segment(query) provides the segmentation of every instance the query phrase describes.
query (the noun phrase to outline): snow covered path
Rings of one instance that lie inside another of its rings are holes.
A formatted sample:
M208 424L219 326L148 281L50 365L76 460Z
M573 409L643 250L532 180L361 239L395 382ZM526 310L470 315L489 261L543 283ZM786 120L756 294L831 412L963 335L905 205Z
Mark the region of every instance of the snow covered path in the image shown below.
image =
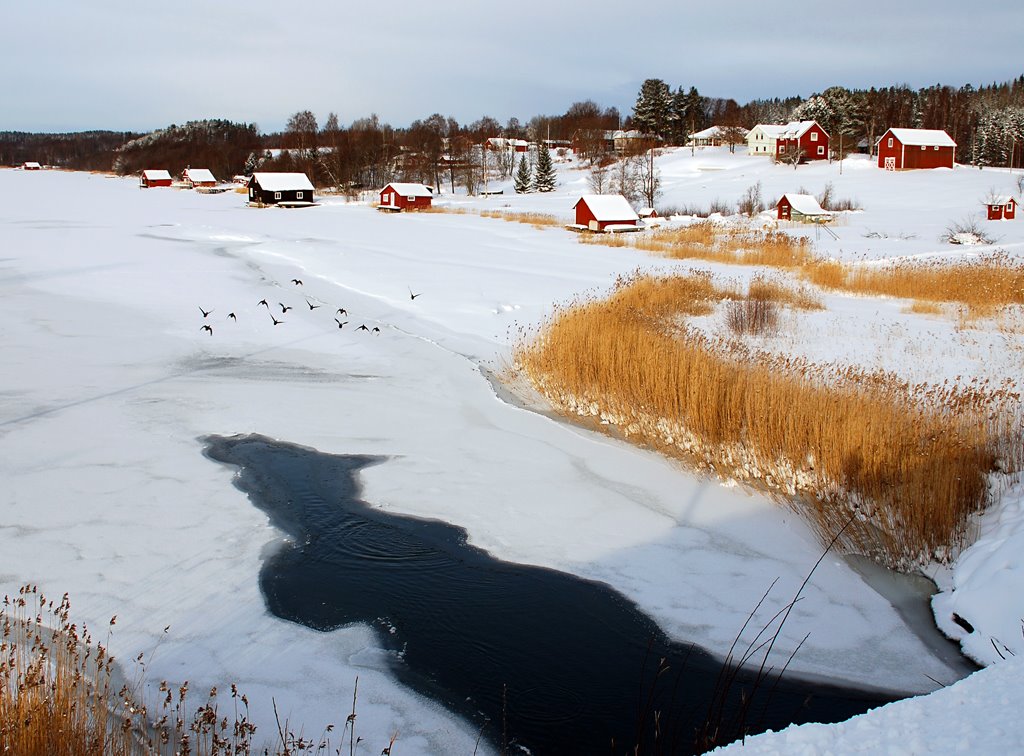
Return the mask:
M147 679L191 680L196 689L235 681L248 695L263 732L272 730L271 697L309 732L342 719L358 674L362 732L402 732L403 753L471 753L477 733L391 681L370 629L356 626L324 635L276 620L266 612L256 581L262 550L278 536L231 482L232 472L201 456L200 435L254 432L334 453L387 455L391 461L365 471L363 498L376 507L444 520L466 528L473 543L504 559L551 567L605 581L636 602L671 634L722 654L771 580L780 579L759 617L764 622L789 600L821 550L803 521L765 499L691 476L660 457L508 404L497 397L481 368L500 369L518 332L578 292L609 287L617 274L670 264L628 251L580 245L573 235L464 215L380 215L368 207L335 205L295 211L246 209L241 196L137 189L133 181L85 174L0 172L0 292L7 312L0 325L0 532L5 558L0 566L0 591L33 581L50 594L71 593L76 615L99 627L118 614L114 646L123 658L150 652ZM885 601L838 559L827 558L816 573L777 647L780 662L807 632L810 636L791 668L801 673L911 691L926 691L957 676L930 653ZM349 324L340 330L332 316L343 306ZM354 330L361 323L382 328L379 336Z

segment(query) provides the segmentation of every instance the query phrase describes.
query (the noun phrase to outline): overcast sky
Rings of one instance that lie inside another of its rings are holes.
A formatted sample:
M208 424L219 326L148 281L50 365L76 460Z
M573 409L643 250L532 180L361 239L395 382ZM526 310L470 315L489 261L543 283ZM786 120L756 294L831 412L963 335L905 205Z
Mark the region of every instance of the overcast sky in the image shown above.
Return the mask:
M439 0L382 2L231 0L3 0L4 34L0 49L0 130L67 131L93 128L144 131L193 119L220 117L259 124L263 131L279 130L296 110L312 109L321 124L332 110L344 124L373 112L396 127L437 112L467 123L487 114L500 120L562 113L574 101L590 99L628 114L644 78L661 78L672 86L696 86L703 95L735 98L742 103L754 98L810 94L835 84L856 87L1001 82L1024 74L1024 1L1008 0L977 5L963 0L889 0L885 16L845 4L840 17L834 3L815 5L780 2L700 4L676 0L633 2Z

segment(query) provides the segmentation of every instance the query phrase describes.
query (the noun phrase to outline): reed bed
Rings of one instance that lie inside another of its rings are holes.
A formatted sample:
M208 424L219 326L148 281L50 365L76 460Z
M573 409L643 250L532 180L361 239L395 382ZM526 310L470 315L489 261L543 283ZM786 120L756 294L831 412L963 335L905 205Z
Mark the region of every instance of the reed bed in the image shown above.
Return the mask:
M581 234L580 242L617 247L629 246L678 259L697 259L728 264L764 266L796 272L806 281L818 287L858 294L888 296L937 303L957 303L965 305L977 316L986 316L1007 305L1024 304L1024 264L999 251L967 262L931 261L902 261L888 265L853 264L823 259L815 255L807 238L795 237L774 229L762 229L705 221L682 227L656 230L639 236ZM910 311L935 313L921 304Z
M705 314L736 296L704 274L669 277L636 276L621 281L607 301L578 301L557 310L535 335L518 344L514 363L555 406L572 415L600 419L631 438L724 477L746 481L809 509L820 532L830 538L852 517L843 539L846 547L894 568L907 568L934 559L945 560L965 538L967 517L990 502L990 472L1021 469L1023 456L1019 398L1008 386L912 386L892 374L823 365L751 351L735 341L716 340L686 327L685 316Z
M480 213L482 217L497 219L529 225L538 228L560 227L564 225L564 222L553 216L540 213L519 212L498 210L485 210Z
M331 742L333 725L328 725L319 738L307 738L291 729L287 721L278 723L270 746L254 745L255 726L249 720L248 699L231 684L229 701L218 702L218 688L212 688L201 703L193 708L188 681L176 686L163 682L159 686L160 698L149 707L138 699L134 685L122 680L109 649L110 635L117 617L110 619L106 643L96 642L87 628L71 621L68 594L57 602L47 599L36 586L26 585L13 597L5 596L0 611L0 752L20 756L251 756L257 753L267 756L355 752L355 703L337 742ZM141 665L144 655L140 654L135 661Z

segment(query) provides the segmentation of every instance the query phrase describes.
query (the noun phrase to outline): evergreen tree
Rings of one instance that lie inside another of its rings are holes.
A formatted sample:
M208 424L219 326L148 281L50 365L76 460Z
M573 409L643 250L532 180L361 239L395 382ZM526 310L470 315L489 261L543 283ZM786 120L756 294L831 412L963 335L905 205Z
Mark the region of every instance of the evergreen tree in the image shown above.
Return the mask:
M646 79L642 85L633 110L633 122L636 128L644 132L667 138L670 130L673 101L671 90L665 82L659 79Z
M556 177L555 170L550 155L550 151L548 147L542 143L538 145L538 153L533 182L533 190L540 192L550 192L554 190L556 185Z
M526 155L524 154L519 161L518 166L514 178L514 188L516 193L527 193L531 191L531 173L529 163Z
M708 126L706 112L707 98L701 96L695 87L691 87L686 96L687 106L687 116L690 122L690 133L702 130Z

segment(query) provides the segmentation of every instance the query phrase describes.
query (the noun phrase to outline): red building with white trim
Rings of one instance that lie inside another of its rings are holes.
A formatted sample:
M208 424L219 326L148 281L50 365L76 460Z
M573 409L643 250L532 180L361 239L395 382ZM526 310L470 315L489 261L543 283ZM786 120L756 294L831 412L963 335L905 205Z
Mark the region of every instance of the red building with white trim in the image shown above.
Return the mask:
M1001 196L988 199L985 202L988 220L1014 220L1016 211L1017 203L1013 197L1007 196Z
M777 138L776 154L778 159L783 160L791 157L795 151L802 151L799 162L828 159L830 136L816 121L790 122Z
M583 195L574 206L575 214L575 225L594 231L605 231L609 226L632 227L640 227L641 223L640 218L626 199L621 195ZM622 230L631 230L626 227Z
M943 130L889 128L877 142L878 167L887 170L954 168L956 142Z
M160 170L148 169L142 171L140 178L140 188L163 187L170 187L172 184L172 178L170 174L167 170Z
M433 192L423 184L415 183L407 183L391 182L380 191L380 202L379 209L384 210L396 211L422 209L432 207Z

